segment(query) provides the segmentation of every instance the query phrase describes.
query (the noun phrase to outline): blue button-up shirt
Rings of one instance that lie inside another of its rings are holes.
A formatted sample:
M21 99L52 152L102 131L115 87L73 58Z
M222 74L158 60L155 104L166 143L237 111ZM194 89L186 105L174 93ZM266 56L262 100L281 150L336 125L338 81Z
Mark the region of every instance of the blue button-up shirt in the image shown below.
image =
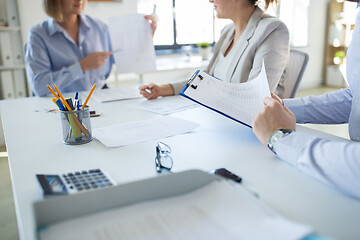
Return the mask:
M105 84L105 80L109 76L113 62L113 56L110 56L100 68L83 72L79 62L93 52L108 51L112 51L109 33L107 25L86 15L80 15L80 20L78 46L66 31L54 19L50 18L43 22L33 27L30 31L25 59L28 79L32 90L37 96L43 96L49 94L46 85L54 82L63 93L69 92L89 90L95 82L100 89Z
M355 28L353 33L352 40L347 53L347 77L349 84L349 88L320 96L285 100L285 105L293 111L298 123L349 123L349 132L352 142L343 142L331 141L296 132L292 133L276 142L274 146L278 156L303 171L313 176L329 185L339 189L347 194L360 199L360 91L360 14L357 14Z

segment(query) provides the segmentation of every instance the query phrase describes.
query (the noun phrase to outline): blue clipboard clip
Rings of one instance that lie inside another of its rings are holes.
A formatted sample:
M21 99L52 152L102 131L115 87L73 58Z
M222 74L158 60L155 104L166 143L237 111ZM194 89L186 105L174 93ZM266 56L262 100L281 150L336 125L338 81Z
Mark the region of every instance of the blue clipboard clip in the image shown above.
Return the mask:
M187 83L188 88L190 86L194 89L198 88L197 87L197 85L192 84L193 82L196 78L197 77L201 80L203 80L203 76L202 76L198 73L200 73L200 70L197 70L190 79Z

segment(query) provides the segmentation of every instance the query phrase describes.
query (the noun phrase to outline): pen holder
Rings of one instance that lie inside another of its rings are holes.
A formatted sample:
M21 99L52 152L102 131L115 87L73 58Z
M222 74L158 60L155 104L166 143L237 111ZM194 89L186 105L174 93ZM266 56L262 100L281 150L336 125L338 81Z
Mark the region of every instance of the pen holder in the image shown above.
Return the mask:
M76 111L60 111L61 117L62 128L63 140L64 143L70 145L75 145L87 143L92 141L92 134L89 109L87 106L85 109Z

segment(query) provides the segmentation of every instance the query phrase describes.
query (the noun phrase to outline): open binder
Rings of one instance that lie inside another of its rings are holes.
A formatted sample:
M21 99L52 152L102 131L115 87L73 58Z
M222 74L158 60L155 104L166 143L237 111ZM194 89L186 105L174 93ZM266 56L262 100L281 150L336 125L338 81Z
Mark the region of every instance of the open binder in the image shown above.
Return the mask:
M41 240L74 239L80 240L107 239L252 239L275 239L279 240L300 239L311 232L311 228L305 225L289 221L279 216L264 205L240 184L230 182L220 177L198 170L192 170L164 175L148 179L107 188L47 199L35 203L34 206L38 236Z
M224 82L202 71L197 70L190 79L179 94L195 102L249 127L251 127L252 122L256 115L263 107L263 101L265 97L270 97L270 92L267 79L264 63L263 64L262 69L257 77L245 83L232 83Z

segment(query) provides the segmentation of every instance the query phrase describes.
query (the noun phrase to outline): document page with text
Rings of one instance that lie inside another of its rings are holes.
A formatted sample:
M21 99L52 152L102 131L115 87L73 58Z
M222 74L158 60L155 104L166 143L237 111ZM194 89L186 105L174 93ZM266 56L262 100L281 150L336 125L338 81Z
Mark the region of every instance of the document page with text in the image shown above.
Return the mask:
M150 23L146 20L142 14L130 14L109 18L109 28L111 40L116 66L117 73L141 73L156 70L155 49L153 44L152 33Z
M192 76L193 80L189 82L189 86L187 86L182 90L180 94L216 111L242 123L251 127L252 122L256 115L262 108L264 106L263 101L265 97L270 97L270 92L268 83L264 63L262 69L258 76L250 81L243 83L232 83L224 82L202 71L200 71Z

